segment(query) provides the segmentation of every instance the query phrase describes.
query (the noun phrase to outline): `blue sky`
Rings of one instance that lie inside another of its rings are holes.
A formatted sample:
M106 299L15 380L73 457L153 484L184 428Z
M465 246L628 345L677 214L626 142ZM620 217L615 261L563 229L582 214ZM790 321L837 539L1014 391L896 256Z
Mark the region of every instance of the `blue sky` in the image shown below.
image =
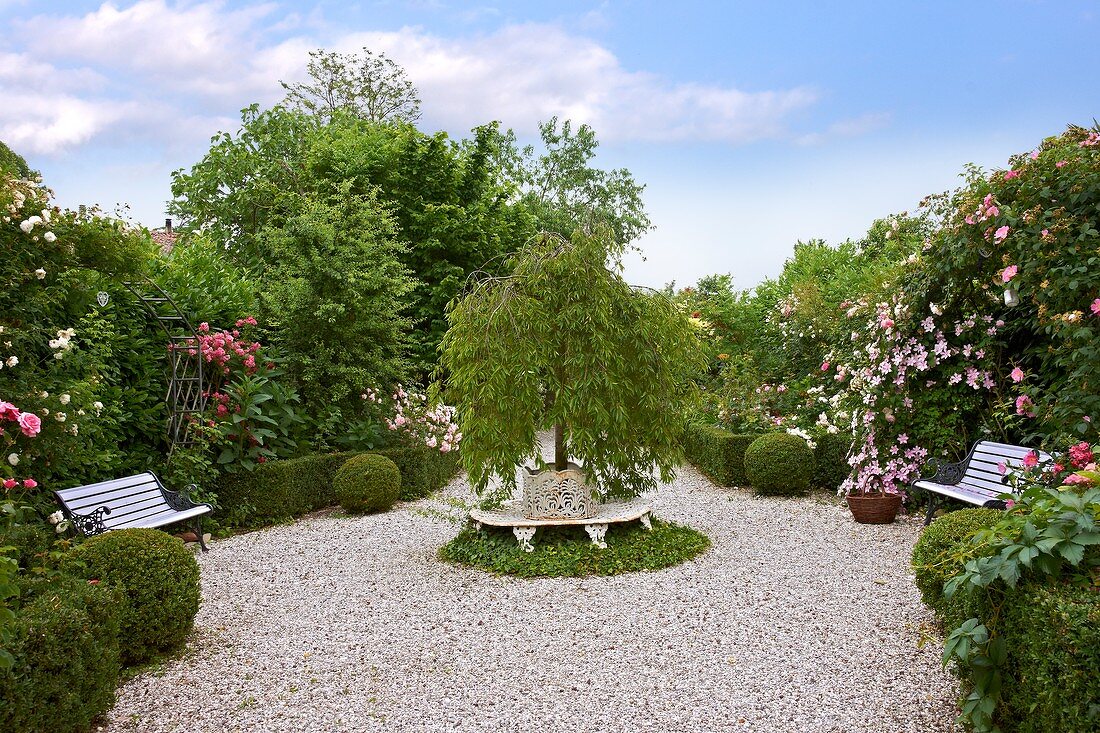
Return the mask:
M860 236L875 218L914 208L924 195L954 187L966 162L995 167L1072 123L1087 125L1100 115L1100 2L679 2L369 2L123 1L0 0L0 110L0 136L41 171L63 206L128 204L131 218L152 227L163 223L171 171L197 162L215 131L236 129L239 109L253 102L272 105L282 97L278 81L302 78L308 50L321 47L351 52L363 46L386 53L404 66L423 97L422 127L458 135L495 118L524 138L534 134L537 122L554 114L592 124L601 140L599 165L629 168L646 187L646 202L657 229L641 241L647 259L628 262L628 277L641 285L688 284L709 273L730 272L742 288L778 273L796 241L817 237L833 241Z

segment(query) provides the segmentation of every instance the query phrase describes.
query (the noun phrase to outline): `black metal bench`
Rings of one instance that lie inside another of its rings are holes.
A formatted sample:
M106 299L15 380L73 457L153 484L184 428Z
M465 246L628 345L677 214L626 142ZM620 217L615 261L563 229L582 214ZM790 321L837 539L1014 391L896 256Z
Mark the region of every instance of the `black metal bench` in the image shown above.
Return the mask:
M154 528L190 520L203 551L207 550L202 531L202 516L213 511L210 504L192 502L187 492L195 486L189 486L179 492L169 491L151 471L141 474L53 492L61 504L63 513L77 531L86 536L96 535L110 530L135 527Z
M1028 454L1035 452L1041 462L1052 458L1047 453L1024 447L988 441L980 441L974 445L966 459L957 463L948 463L932 458L925 467L936 472L931 478L914 481L911 487L929 492L930 498L925 524L930 524L935 510L944 499L949 498L984 507L1004 509L1006 505L1000 496L1014 491L999 467L1019 468Z

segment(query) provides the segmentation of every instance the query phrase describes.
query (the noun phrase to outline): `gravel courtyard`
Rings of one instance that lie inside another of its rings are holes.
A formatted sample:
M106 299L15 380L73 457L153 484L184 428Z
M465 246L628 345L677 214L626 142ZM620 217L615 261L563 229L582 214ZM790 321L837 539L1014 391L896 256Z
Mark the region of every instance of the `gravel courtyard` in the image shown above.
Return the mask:
M829 498L765 499L715 486L688 465L677 480L654 497L657 516L699 528L713 540L713 548L692 562L657 572L606 578L518 580L442 564L434 554L457 530L425 509L447 509L439 499L405 504L386 514L350 518L334 511L310 516L294 523L219 541L201 558L203 601L186 654L125 683L103 731L448 731L726 731L903 732L954 731L956 683L940 666L938 642L917 647L932 622L911 581L907 558L920 529L915 520L879 527L854 525L846 508ZM458 478L446 492L463 496L467 486Z

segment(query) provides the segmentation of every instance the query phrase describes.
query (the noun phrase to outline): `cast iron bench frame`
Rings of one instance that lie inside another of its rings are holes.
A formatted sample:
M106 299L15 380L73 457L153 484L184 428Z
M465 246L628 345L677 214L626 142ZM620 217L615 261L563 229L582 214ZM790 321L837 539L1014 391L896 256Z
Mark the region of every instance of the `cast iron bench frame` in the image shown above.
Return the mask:
M77 531L84 536L94 536L110 530L135 527L155 528L193 519L193 527L203 552L207 551L202 530L202 516L212 511L212 505L192 502L188 492L197 488L193 483L179 492L168 490L152 471L132 476L65 489L53 492L62 506L63 514Z
M925 463L925 468L936 471L932 478L915 480L910 487L929 492L929 505L924 524L929 525L936 509L947 497L971 504L991 508L1002 509L1007 508L1000 495L1015 493L1013 487L1006 483L1006 476L1001 474L998 464L1002 463L1008 468L1020 468L1027 454L1036 453L1040 461L1050 460L1051 456L1045 452L1034 449L991 441L977 441L965 459L956 463L948 463L934 457Z

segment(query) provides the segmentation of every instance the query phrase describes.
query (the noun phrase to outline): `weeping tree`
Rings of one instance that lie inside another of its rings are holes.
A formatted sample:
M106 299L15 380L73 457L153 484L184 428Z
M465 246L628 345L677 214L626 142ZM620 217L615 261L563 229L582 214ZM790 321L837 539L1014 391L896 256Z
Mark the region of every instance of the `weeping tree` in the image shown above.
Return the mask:
M669 482L680 459L680 432L691 391L691 375L702 367L702 351L690 325L665 294L629 286L621 277L623 249L606 228L592 232L577 231L569 241L556 234L540 234L513 256L506 276L474 275L464 294L449 304L449 328L441 345L441 367L448 374L447 397L456 406L463 436L462 459L476 492L486 495L493 477L501 479L501 487L487 498L504 499L515 487L516 466L528 460L541 461L536 431L554 427L554 470L565 470L570 456L578 459L601 497L627 499L656 486L656 477Z

